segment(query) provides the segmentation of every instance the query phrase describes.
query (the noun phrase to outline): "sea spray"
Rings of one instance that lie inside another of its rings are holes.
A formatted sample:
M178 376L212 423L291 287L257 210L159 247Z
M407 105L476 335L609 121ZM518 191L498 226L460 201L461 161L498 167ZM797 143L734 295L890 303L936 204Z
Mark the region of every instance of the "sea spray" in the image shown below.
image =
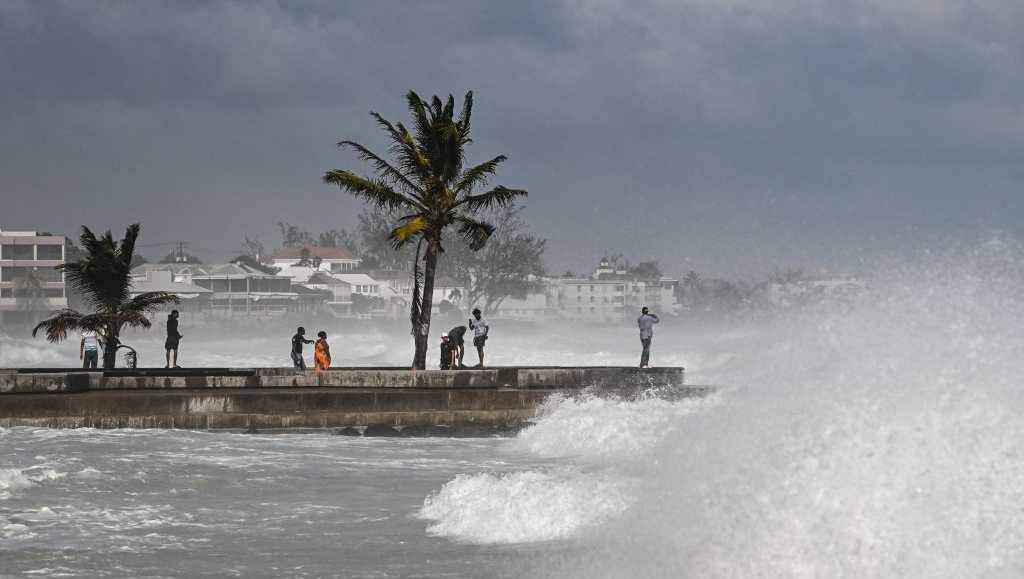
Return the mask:
M685 417L656 446L638 479L635 502L621 515L576 537L586 554L566 561L540 563L530 570L544 576L605 577L1010 577L1024 572L1024 460L1024 400L1020 376L1024 375L1024 254L1016 244L997 239L972 249L936 253L909 266L879 268L874 274L871 291L858 300L823 304L765 325L755 338L736 341L737 358L717 379L736 386L725 394L726 402Z

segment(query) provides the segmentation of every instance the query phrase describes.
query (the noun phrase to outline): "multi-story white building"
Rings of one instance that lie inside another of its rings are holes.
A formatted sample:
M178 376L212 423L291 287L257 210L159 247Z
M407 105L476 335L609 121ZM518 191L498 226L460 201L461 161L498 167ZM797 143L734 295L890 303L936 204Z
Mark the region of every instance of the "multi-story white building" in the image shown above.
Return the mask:
M556 278L550 281L555 289L557 308L561 315L583 320L616 322L634 317L644 305L658 313L678 314L680 307L675 297L675 290L679 280L663 276L658 278L642 278L612 268L607 261L602 261L591 277L581 278Z
M63 236L46 235L31 231L10 231L0 230L0 322L32 322L41 310L47 312L67 307L68 303L63 272L55 268L65 262L65 240Z

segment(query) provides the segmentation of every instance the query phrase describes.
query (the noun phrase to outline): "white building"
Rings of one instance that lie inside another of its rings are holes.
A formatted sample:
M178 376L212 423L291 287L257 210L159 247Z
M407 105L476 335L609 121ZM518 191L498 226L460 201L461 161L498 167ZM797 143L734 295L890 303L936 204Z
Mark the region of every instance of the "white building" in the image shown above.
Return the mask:
M307 279L316 271L333 274L350 273L359 268L362 260L354 256L347 248L308 246L284 248L275 251L266 263L280 269L280 274L292 277L298 283Z
M219 264L196 264L173 263L169 264L144 264L132 270L132 294L136 295L145 291L165 291L176 294L180 291L185 299L181 307L173 306L185 312L204 311L220 316L274 316L300 308L299 294L291 289L291 278L267 273L239 263ZM205 291L194 290L195 286Z
M32 231L0 231L0 321L34 322L40 311L48 312L68 307L63 271L55 268L65 262L65 238L61 236L45 235Z
M579 278L555 278L548 281L554 288L554 301L560 314L564 316L588 321L617 322L635 317L643 306L648 306L653 312L677 315L681 307L674 296L678 280L663 276L656 279L646 279L633 276L624 271L616 271L606 261L602 261L591 277Z

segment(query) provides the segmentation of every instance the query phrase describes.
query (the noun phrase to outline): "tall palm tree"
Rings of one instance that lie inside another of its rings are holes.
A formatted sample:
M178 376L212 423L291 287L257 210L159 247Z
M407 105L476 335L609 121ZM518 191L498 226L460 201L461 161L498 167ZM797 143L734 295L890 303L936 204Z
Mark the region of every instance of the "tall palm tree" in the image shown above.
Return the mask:
M89 228L83 226L80 241L83 255L78 261L66 263L57 267L64 270L66 281L83 296L85 303L94 309L93 313L85 314L69 308L54 312L50 318L42 321L32 331L33 336L43 329L48 340L55 343L66 339L69 332L77 330L91 330L97 332L104 347L103 368L111 368L115 366L119 337L123 326L148 328L152 325L147 315L164 305L178 302L177 296L166 292L149 292L130 297L130 273L133 254L140 227L138 223L127 227L124 239L115 243L110 230L98 239Z
M392 162L354 141L340 141L338 146L354 150L362 160L370 162L374 168L374 177L365 177L346 170L331 170L324 175L323 181L397 216L389 237L396 250L415 242L414 285L410 315L415 344L414 368L425 369L435 271L447 229L451 226L456 228L460 237L474 250L482 249L495 227L479 218L479 213L490 208L508 206L518 197L527 195L527 191L499 186L478 193L506 157L502 155L467 169L464 165L466 146L471 142L470 127L473 99L473 92L466 93L462 109L456 117L454 98L450 94L445 104L435 95L428 104L411 90L406 97L413 122L411 133L402 123L391 123L376 112L369 113L387 134L391 143L389 150Z

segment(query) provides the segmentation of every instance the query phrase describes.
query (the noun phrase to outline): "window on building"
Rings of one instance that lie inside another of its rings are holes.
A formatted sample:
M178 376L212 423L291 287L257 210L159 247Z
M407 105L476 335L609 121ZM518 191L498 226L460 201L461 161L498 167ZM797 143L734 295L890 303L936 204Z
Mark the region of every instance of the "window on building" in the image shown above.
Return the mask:
M15 282L26 278L31 275L41 282L46 283L63 281L62 272L54 268L46 267L23 267L4 267L0 268L0 281L5 282Z
M37 254L36 259L40 260L57 261L63 260L63 246L48 244L46 245L38 245L36 251Z
M231 279L230 282L230 291L235 292L247 292L247 284L245 279Z
M8 288L4 287L6 288L0 288L0 298L12 298L13 296L13 288Z
M22 245L6 244L1 246L0 247L0 259L9 260L29 261L34 259L34 245Z

